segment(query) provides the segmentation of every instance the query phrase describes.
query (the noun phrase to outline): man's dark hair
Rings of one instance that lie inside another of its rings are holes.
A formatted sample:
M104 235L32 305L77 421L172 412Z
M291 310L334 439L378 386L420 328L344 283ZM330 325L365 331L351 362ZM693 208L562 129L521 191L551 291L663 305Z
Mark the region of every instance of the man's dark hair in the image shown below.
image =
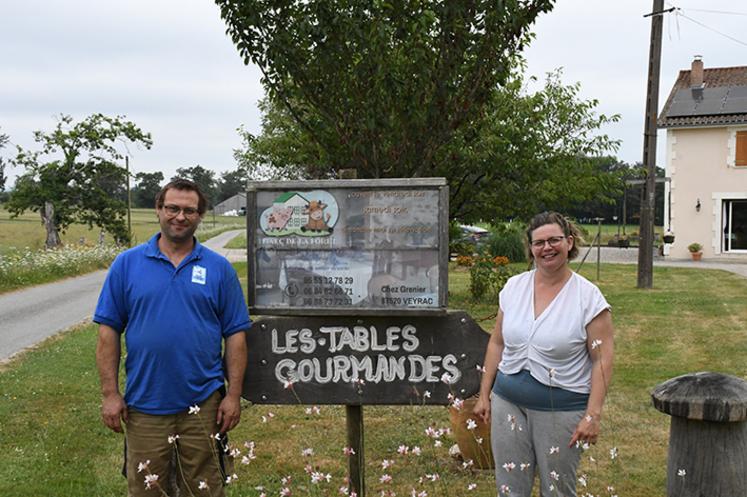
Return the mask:
M194 191L198 196L198 212L201 217L206 212L207 208L207 199L199 187L198 184L190 180L181 178L176 178L165 185L157 194L155 198L155 205L157 209L163 208L165 196L168 190L173 189L184 191Z
M556 224L562 229L565 237L573 236L574 243L568 254L568 260L572 260L579 254L579 247L583 242L581 231L573 222L563 215L557 212L551 211L546 211L534 216L530 221L526 231L527 255L530 262L533 260L533 255L531 250L532 232L539 227L550 224Z

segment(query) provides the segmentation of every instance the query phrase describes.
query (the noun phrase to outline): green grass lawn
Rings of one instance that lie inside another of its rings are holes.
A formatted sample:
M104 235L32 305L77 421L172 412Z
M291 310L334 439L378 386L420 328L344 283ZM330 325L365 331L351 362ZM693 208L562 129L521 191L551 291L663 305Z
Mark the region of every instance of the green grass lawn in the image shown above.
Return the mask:
M97 245L99 230L82 225L72 225L62 237L64 244L63 250L43 251L46 233L37 216L33 213L28 213L13 219L8 212L0 208L0 293L32 285L50 282L107 267L116 254L122 248L108 245L112 240L104 238L106 243L103 247ZM150 209L134 209L132 217L132 224L134 236L133 244L144 242L160 229L154 212ZM215 220L209 212L195 235L203 241L226 230L245 227L245 218L216 216Z
M12 248L23 249L27 247L32 250L37 250L44 247L46 233L38 214L28 211L19 217L13 218L8 211L0 206L0 254ZM153 209L132 209L132 216L133 244L141 243L147 240L160 229ZM82 241L85 243L92 244L98 241L100 229L96 227L89 229L87 225L74 224L62 235L62 239L65 244L78 244ZM202 229L209 229L214 225L229 225L238 224L245 225L245 218L234 217L216 216L214 221L212 214L207 212L202 223ZM111 238L107 235L104 240L111 243Z
M662 381L686 373L707 370L747 377L747 280L726 272L671 268L655 268L655 290L636 290L635 266L603 265L600 286L612 305L616 331L616 368L604 415L601 442L585 455L582 472L588 473L589 493L608 496L607 485L613 485L618 496L649 497L664 496L669 417L653 409L649 391ZM71 497L124 496L126 484L120 474L122 437L105 429L99 419L100 400L94 358L96 327L84 326L53 338L2 368L0 379L0 495L18 497L58 496ZM304 406L246 406L240 426L230 434L234 442L255 441L257 458L248 466L238 466L239 479L227 492L228 497L259 496L258 486L264 486L268 496L278 496L282 476L293 475L293 495L336 495L347 469L342 449L346 444L344 407L322 405L320 414L306 413ZM448 436L439 449L423 434L426 426L448 427L448 411L441 407L364 407L367 495L376 496L387 486L401 496L409 496L411 489L426 490L429 496L495 496L491 471L465 472L446 453L452 441ZM450 306L467 309L478 321L494 313L495 305L472 305L467 299L468 275L463 269L450 268ZM310 488L302 467L308 462L333 478L332 482ZM394 459L394 466L386 471L395 479L388 485L379 483L382 459ZM399 456L396 451L399 445L418 446L424 450L421 456ZM441 482L418 484L418 477L439 472ZM301 456L301 450L310 447L316 452L310 462ZM246 264L236 264L245 286ZM611 461L608 450L617 446L619 457ZM485 330L492 326L490 318L480 321ZM465 491L471 481L478 485L474 492ZM592 279L593 267L583 273Z

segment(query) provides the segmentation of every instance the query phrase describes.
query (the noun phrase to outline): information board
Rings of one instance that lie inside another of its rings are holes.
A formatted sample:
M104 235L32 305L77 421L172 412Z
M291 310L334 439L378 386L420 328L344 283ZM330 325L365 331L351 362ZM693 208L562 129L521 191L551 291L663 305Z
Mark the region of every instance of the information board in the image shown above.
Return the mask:
M349 405L393 404L447 404L449 394L462 398L469 397L478 391L482 373L481 365L489 337L466 312L458 311L436 316L371 316L367 317L341 316L302 317L290 316L259 318L247 334L248 360L243 387L243 397L254 403L271 404L343 404Z
M346 180L250 183L247 196L249 306L253 314L339 315L343 314L444 313L447 305L448 223L448 188L445 179L422 179Z

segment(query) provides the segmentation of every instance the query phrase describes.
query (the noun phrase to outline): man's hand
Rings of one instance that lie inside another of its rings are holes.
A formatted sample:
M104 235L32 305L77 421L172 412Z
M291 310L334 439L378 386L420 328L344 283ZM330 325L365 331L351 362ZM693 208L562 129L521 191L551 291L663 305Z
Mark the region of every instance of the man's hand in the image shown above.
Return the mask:
M220 427L219 433L226 433L239 424L241 414L240 397L226 396L221 402L218 408L216 422Z
M104 396L101 411L102 415L102 419L105 425L112 430L119 433L123 433L122 420L126 423L128 419L128 413L126 405L122 396L118 393L107 396Z

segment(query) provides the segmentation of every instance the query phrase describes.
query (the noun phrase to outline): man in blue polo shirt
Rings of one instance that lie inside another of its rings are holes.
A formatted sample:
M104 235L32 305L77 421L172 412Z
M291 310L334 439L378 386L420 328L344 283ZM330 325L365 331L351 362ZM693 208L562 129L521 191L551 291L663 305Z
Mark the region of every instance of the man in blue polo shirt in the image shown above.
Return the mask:
M99 298L93 321L100 324L96 355L102 390L102 416L104 424L115 432L126 432L126 470L130 497L163 495L169 491L172 452L177 454L178 483L184 495L195 495L208 487L212 496L222 496L225 477L215 447L215 441L238 424L240 417L240 397L246 362L246 332L251 325L236 271L225 258L201 245L193 236L206 210L207 201L197 185L190 181L178 179L167 184L156 197L156 212L161 230L147 242L120 254L111 266ZM118 376L123 332L127 351L125 363L126 385L124 398L119 392ZM225 372L221 355L223 342L225 346Z

